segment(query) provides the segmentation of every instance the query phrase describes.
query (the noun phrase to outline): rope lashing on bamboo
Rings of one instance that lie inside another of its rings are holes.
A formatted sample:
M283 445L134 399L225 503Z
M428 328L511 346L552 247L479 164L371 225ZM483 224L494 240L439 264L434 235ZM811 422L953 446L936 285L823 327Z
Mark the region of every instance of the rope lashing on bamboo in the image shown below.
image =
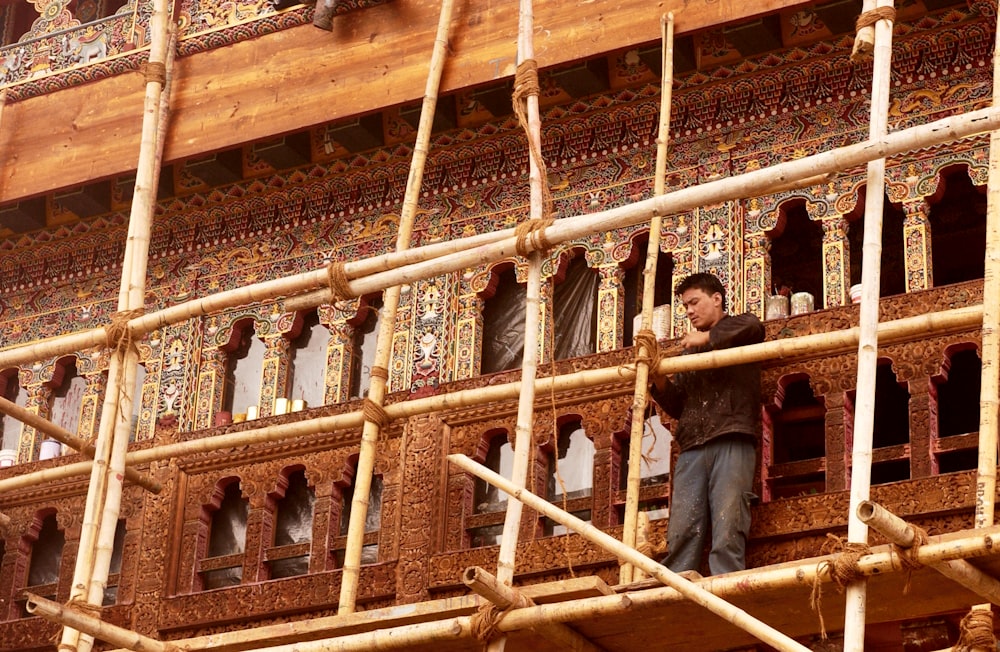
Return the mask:
M349 299L353 296L349 287L349 280L345 271L345 263L338 261L331 261L327 267L327 279L333 302L345 300Z
M108 349L115 350L126 350L132 345L133 341L128 325L129 320L142 316L146 313L142 307L130 310L125 310L114 313L111 318L111 323L105 327L106 333L106 345Z
M545 252L551 249L553 245L545 236L545 229L555 223L551 217L542 219L533 219L518 224L515 228L516 243L515 247L518 254L525 257L533 251Z
M850 57L851 61L859 61L871 55L874 45L872 37L862 31L875 25L878 21L883 20L895 21L896 13L894 8L890 6L879 6L863 13L856 19L856 32L857 36Z
M535 143L530 134L527 112L527 96L539 96L540 91L537 62L533 59L527 59L519 64L516 70L512 96L512 107L519 124L528 137L529 150L539 169L543 219L552 214L552 200L547 177L546 168L540 149L540 144Z
M993 617L991 611L983 609L974 609L963 618L960 624L960 635L959 640L953 650L957 652L969 652L973 650L996 650L997 640L993 631Z
M646 363L650 376L654 376L661 360L664 356L655 333L648 329L642 329L633 335L634 350L635 356L634 360L636 367L641 363ZM647 452L643 453L642 459L650 465L656 460L650 455L655 448L657 440L656 431L652 431L653 440ZM651 404L647 403L647 413Z
M518 593L513 601L507 608L502 608L491 602L484 602L470 619L470 628L473 636L482 643L487 643L504 634L497 627L507 613L516 609L532 606L532 602Z
M365 397L363 403L363 413L366 421L369 421L378 425L380 429L384 429L390 425L392 420L385 411L384 407L367 397ZM373 366L370 373L370 378L378 378L383 381L387 381L389 376L388 371L385 367L377 366Z
M826 559L817 564L816 571L810 598L810 606L817 614L819 620L821 639L826 640L827 636L821 608L822 590L822 575L825 570L830 578L838 587L838 591L842 594L850 583L863 579L865 575L860 571L858 564L859 559L871 552L870 548L867 544L849 542L845 539L828 533L827 540L822 549L823 554L833 555L832 559Z
M101 614L101 607L91 604L81 597L77 597L70 600L66 603L66 607L88 616L99 619ZM55 636L53 643L57 643L57 648L58 652L77 652L77 646L62 642L62 633L60 629Z
M147 84L151 82L156 82L163 86L166 84L166 66L164 62L156 61L147 61L144 67L145 81Z
M918 526L910 525L913 531L914 542L908 547L904 547L894 543L891 544L891 550L899 559L902 565L906 570L906 578L903 590L904 595L908 593L910 586L911 577L914 570L918 570L924 566L918 559L920 546L929 542L929 537L926 531Z

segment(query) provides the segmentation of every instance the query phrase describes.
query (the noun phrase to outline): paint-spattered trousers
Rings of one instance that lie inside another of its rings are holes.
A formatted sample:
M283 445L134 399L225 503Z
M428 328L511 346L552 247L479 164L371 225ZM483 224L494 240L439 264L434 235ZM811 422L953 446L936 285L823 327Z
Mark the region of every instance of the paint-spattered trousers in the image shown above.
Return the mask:
M750 524L750 501L755 497L751 492L756 458L755 447L749 439L734 437L722 437L681 453L673 473L673 486L668 525L668 554L661 562L674 572L699 569L705 544L711 534L709 568L712 575L745 569L746 542Z

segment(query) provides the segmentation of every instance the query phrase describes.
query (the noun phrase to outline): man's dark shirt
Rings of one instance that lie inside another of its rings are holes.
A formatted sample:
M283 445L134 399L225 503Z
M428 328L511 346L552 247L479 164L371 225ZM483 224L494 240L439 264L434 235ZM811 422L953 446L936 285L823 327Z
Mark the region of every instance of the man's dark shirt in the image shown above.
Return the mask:
M701 445L719 436L743 435L756 441L760 428L761 396L760 366L757 362L718 368L678 373L666 380L663 392L651 386L651 395L659 406L678 421L674 439L682 451ZM747 313L735 316L726 315L709 330L710 342L707 346L684 350L685 354L702 352L758 343L764 340L764 326L755 315Z

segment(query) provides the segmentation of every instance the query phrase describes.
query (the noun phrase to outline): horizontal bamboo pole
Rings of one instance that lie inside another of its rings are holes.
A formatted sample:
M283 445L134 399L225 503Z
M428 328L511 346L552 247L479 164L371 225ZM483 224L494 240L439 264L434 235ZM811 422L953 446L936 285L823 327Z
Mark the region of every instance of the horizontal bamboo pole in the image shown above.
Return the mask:
M477 594L485 598L503 610L530 606L534 603L514 588L505 584L492 574L479 567L469 567L464 572L462 578L463 583ZM547 640L559 650L584 651L598 652L605 649L590 641L580 633L568 625L560 623L553 623L536 629L536 633Z
M738 175L682 189L629 205L595 213L562 218L546 229L542 240L556 244L616 228L649 222L655 215L666 215L737 198L762 195L773 188L859 166L872 160L968 137L1000 128L1000 110L989 107L891 133L876 142L862 142ZM513 230L508 230L429 245L368 259L344 266L348 278L363 271L366 275L348 283L351 293L360 296L390 287L473 267L518 254ZM162 327L229 308L273 299L315 289L327 283L327 269L322 269L242 287L186 302L130 320L127 326L134 339ZM106 345L105 328L96 328L0 351L0 369Z
M860 520L880 533L893 543L904 548L910 548L918 542L915 528L873 501L863 501L858 505L857 512ZM965 560L951 560L930 565L938 572L995 604L1000 604L1000 581L986 574Z
M93 444L44 418L0 396L0 412L10 416L81 453L89 459L93 459L96 450ZM131 467L126 467L125 472L125 478L130 481L155 494L159 494L162 489L162 485Z
M809 651L806 647L731 604L680 576L590 524L565 512L560 508L516 485L496 473L461 454L447 455L448 460L457 466L507 493L511 497L570 529L597 546L651 575L664 584L673 588L692 601L779 650Z
M25 609L30 613L40 616L50 621L66 626L104 641L137 652L179 652L180 648L173 644L159 641L135 632L105 622L98 618L28 592Z
M196 439L130 452L126 458L129 465L140 465L181 456L261 443L283 441L297 437L360 427L365 419L361 411L347 413ZM661 374L772 359L793 359L799 357L813 357L854 349L858 340L858 327L845 330L771 341L744 347L667 358L661 361L658 370ZM521 381L492 385L389 404L384 408L388 418L396 420L440 411L484 405L491 402L512 400L520 395ZM936 332L956 331L979 326L983 307L979 305L879 323L879 341L889 343ZM634 365L588 370L555 376L545 376L534 380L538 394L566 391L609 384L634 382ZM0 480L0 493L90 472L91 462L78 462Z

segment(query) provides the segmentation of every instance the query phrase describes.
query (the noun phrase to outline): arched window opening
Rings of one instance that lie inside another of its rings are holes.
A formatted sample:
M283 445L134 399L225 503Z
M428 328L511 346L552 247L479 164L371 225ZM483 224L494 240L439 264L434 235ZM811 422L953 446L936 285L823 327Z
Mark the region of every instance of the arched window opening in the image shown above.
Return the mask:
M305 406L319 406L324 403L326 358L329 341L329 331L320 323L317 310L305 312L300 333L291 343L289 356L291 373L289 385L289 399L294 400L303 400Z
M770 251L772 284L774 293L782 292L784 287L789 292L807 292L816 297L823 297L823 285L822 250L823 232L820 224L809 219L805 200L793 200L781 206L778 226L768 234L771 239Z
M380 475L372 474L361 557L361 564L373 564L378 562L378 541L381 519L383 481ZM345 554L354 494L354 480L357 469L355 460L354 471L351 476L351 484L341 488L342 504L340 515L339 535L334 541L332 552L336 568L342 568Z
M502 536L503 520L508 498L507 494L477 477L474 482L473 497L473 516L468 519L470 542L471 547L481 547L499 544ZM489 446L483 463L486 467L508 479L512 477L513 465L513 449L506 431L499 431L492 435L487 435Z
M0 424L2 439L0 443L0 448L3 452L0 458L0 467L13 465L19 445L23 425L17 418L4 414ZM13 369L0 373L0 395L20 407L26 407L27 399L27 392L20 387L17 370Z
M379 320L383 303L381 295L363 298L358 314L358 320L354 326L354 338L351 356L350 387L350 397L353 399L366 397L371 380L371 370L375 363L376 350L379 327Z
M118 519L116 527L107 583L104 590L102 605L106 606L116 604L118 599L118 590L120 583L120 578L126 531L126 523L124 519Z
M871 484L881 484L911 479L908 448L909 440L909 406L910 394L904 383L898 381L888 361L880 361L877 368L873 425L873 450L871 476ZM856 407L856 390L852 390L848 395L852 409L852 424L854 411Z
M205 590L231 586L240 584L242 580L243 554L245 549L247 520L249 512L249 502L242 496L239 481L232 481L223 489L222 498L217 509L211 515L207 555L201 566L202 585Z
M277 501L276 510L273 547L266 553L272 579L302 575L308 573L309 565L315 497L315 491L308 483L303 468L290 473L287 477L287 487L282 497Z
M77 374L76 358L71 358L67 363L60 363L61 377L57 380L59 384L54 387L52 398L50 420L55 424L74 434L78 434L83 398L87 385L86 380ZM63 447L58 441L45 439L42 444L40 459L48 459L62 454Z
M502 271L494 270L495 292L485 300L483 311L483 328L481 366L481 374L487 374L519 367L523 357L526 286L517 282L515 269L511 266Z
M645 419L640 464L640 511L646 511L650 519L665 518L668 513L669 485L671 461L672 433L662 422L658 414L651 414ZM616 503L619 513L619 518L623 519L631 456L630 445L630 432L625 432L618 440L619 460L618 483L619 495Z
M549 501L557 504L573 515L585 521L591 521L592 499L594 447L578 419L562 424L558 430L557 450L550 453L547 486L547 494ZM564 534L566 530L565 526L543 517L543 529L545 536Z
M978 465L978 433L979 429L982 362L974 347L955 352L949 356L946 368L946 375L935 379L932 389L932 400L936 393L937 437L932 439L937 473L946 473L976 469Z
M595 270L588 267L584 256L580 253L570 261L563 277L555 286L553 296L554 359L559 360L588 355L596 352L597 314L597 292L599 284L599 277Z
M892 203L886 199L883 204L882 242L880 273L880 297L904 293L906 288L905 277L903 232L904 212L901 206ZM864 219L863 210L859 217L849 223L848 234L850 257L850 285L862 283ZM859 198L859 202L863 202L863 198Z
M258 407L263 369L263 363L266 353L266 346L263 341L255 336L252 320L244 320L234 326L234 332L227 360L222 411L247 413L249 406Z
M59 529L55 513L51 512L44 516L39 515L41 522L34 525L26 536L31 550L25 592L29 592L55 601L59 581L61 561L65 538L63 531ZM24 609L24 600L20 600L22 618L29 615Z
M935 287L984 278L986 231L986 205L985 186L975 186L969 177L965 166L959 166L942 172L943 193L940 200L930 207L929 217L931 236L931 250L933 281Z
M624 293L624 335L623 342L625 347L634 345L634 334L639 326L637 318L641 315L644 280L644 270L650 233L646 232L635 239L633 244L632 255L624 265L623 289ZM658 252L654 290L654 306L660 308L659 314L663 314L668 336L673 296L673 255L662 251ZM654 310L654 332L657 314Z
M825 488L825 409L822 399L815 396L807 377L791 378L779 393L777 404L768 406L765 422L765 442L770 444L764 454L770 458L767 462L767 480L764 499L768 500L823 492Z

